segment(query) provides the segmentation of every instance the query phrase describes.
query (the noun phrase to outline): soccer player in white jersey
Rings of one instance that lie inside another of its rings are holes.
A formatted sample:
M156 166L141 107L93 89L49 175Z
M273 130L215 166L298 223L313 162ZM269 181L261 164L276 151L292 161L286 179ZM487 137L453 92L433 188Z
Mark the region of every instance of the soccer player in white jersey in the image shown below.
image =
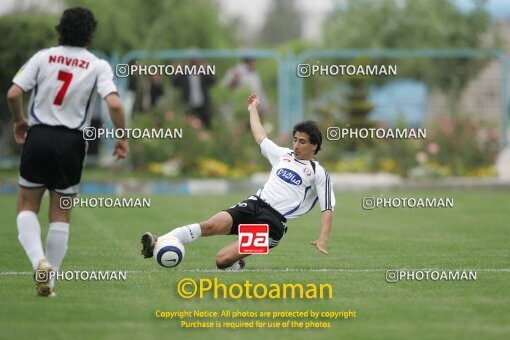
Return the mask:
M76 7L64 11L59 24L56 28L59 34L59 46L39 51L23 66L13 79L13 84L7 94L8 104L14 120L14 136L17 143L23 145L20 168L17 224L19 240L30 260L35 273L37 296L54 296L54 280L49 280L51 271L58 271L67 250L71 209L63 210L59 205L61 197L77 195L87 146L82 133L83 129L90 125L96 92L106 101L114 125L118 128L124 128L124 110L118 95L111 67L107 62L98 58L87 50L97 26L93 13L87 9ZM43 250L40 225L37 215L39 211L42 196L47 188L50 194L49 229L46 240L46 251ZM125 158L129 150L127 140L116 140L114 156ZM32 94L28 108L28 121L23 112L22 103L23 93L32 90Z
M238 225L243 224L269 224L269 248L277 246L287 230L287 219L298 218L312 209L318 201L322 212L319 238L311 243L322 253L327 254L327 242L332 223L332 213L335 203L335 198L330 178L327 171L312 158L319 151L322 143L322 135L315 122L307 121L297 124L293 131L293 150L278 146L268 138L260 120L257 109L259 102L257 95L253 94L248 98L248 109L250 113L250 124L252 133L256 143L260 145L262 155L268 159L272 166L271 172L268 180L263 187L254 195L230 208L218 213L206 221L177 228L164 235L177 238L185 245L203 236L238 234ZM243 268L245 264L244 258L249 254L240 254L238 248L238 241L228 245L219 251L216 257L216 264L219 269L239 270ZM153 250L158 238L154 235L148 232L142 235L142 253L146 259L153 256Z

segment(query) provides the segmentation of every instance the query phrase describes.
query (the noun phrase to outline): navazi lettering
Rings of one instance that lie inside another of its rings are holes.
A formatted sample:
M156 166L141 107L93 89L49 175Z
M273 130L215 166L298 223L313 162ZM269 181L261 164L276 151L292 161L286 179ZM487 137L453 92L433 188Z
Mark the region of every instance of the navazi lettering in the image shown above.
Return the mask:
M64 65L72 67L78 67L84 69L88 69L90 63L87 61L75 58L62 56L50 55L49 58L49 63L55 63Z

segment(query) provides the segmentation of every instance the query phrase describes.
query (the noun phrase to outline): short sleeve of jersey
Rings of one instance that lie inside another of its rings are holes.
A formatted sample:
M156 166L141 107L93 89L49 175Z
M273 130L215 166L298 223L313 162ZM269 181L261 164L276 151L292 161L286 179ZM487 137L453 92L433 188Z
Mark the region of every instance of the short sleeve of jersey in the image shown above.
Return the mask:
M317 195L319 200L321 211L330 210L334 210L335 203L335 198L333 188L329 174L324 168L318 167L315 179L315 183Z
M291 151L290 149L278 146L272 141L268 138L264 138L261 143L260 146L261 152L264 157L266 157L273 166L279 162L279 158L283 155Z
M35 85L37 80L37 76L43 52L44 51L40 51L33 56L22 66L13 79L12 82L22 88L24 92L30 91Z
M104 98L109 94L113 92L117 92L117 87L114 81L114 77L112 69L110 65L105 61L101 60L99 67L99 71L97 85L97 91L100 96Z

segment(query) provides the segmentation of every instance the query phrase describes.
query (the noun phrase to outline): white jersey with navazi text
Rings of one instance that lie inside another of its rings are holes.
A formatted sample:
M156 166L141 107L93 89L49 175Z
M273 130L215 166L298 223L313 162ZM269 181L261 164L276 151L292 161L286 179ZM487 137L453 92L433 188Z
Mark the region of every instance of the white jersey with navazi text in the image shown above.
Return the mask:
M104 60L98 58L83 47L60 46L38 51L19 71L12 81L26 92L32 90L28 109L29 125L43 124L54 126L65 126L71 129L81 130L90 124L94 102L97 92L103 98L109 94L117 91L112 70L109 64Z
M272 168L269 178L262 189L258 190L257 195L286 218L296 218L301 216L311 210L319 200L321 211L329 210L333 210L335 203L335 198L329 174L319 163L313 160L299 160L294 157L294 152L290 149L278 146L268 138L265 138L260 145L262 155L270 161Z

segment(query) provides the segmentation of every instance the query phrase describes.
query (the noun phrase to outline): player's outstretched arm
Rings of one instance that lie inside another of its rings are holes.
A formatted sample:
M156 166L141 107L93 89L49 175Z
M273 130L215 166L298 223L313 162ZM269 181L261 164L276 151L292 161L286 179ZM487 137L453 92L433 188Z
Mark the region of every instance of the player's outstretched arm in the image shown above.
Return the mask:
M8 107L12 115L13 120L14 124L13 129L15 139L18 144L23 144L25 140L26 134L28 130L28 123L24 115L22 106L23 104L23 91L18 85L12 85L7 94Z
M332 216L333 214L331 210L326 210L322 212L321 221L321 230L319 239L310 243L314 245L320 252L326 254L327 256L328 252L326 246L332 224Z
M125 129L125 116L123 107L119 97L117 93L111 93L104 98L108 107L111 119L115 127L119 129ZM117 139L115 143L113 155L119 158L125 158L129 151L129 146L127 141L124 137L124 139Z
M256 143L260 145L263 139L268 137L261 123L257 108L259 105L259 97L255 94L251 94L248 98L248 110L250 113L250 125L252 133Z

